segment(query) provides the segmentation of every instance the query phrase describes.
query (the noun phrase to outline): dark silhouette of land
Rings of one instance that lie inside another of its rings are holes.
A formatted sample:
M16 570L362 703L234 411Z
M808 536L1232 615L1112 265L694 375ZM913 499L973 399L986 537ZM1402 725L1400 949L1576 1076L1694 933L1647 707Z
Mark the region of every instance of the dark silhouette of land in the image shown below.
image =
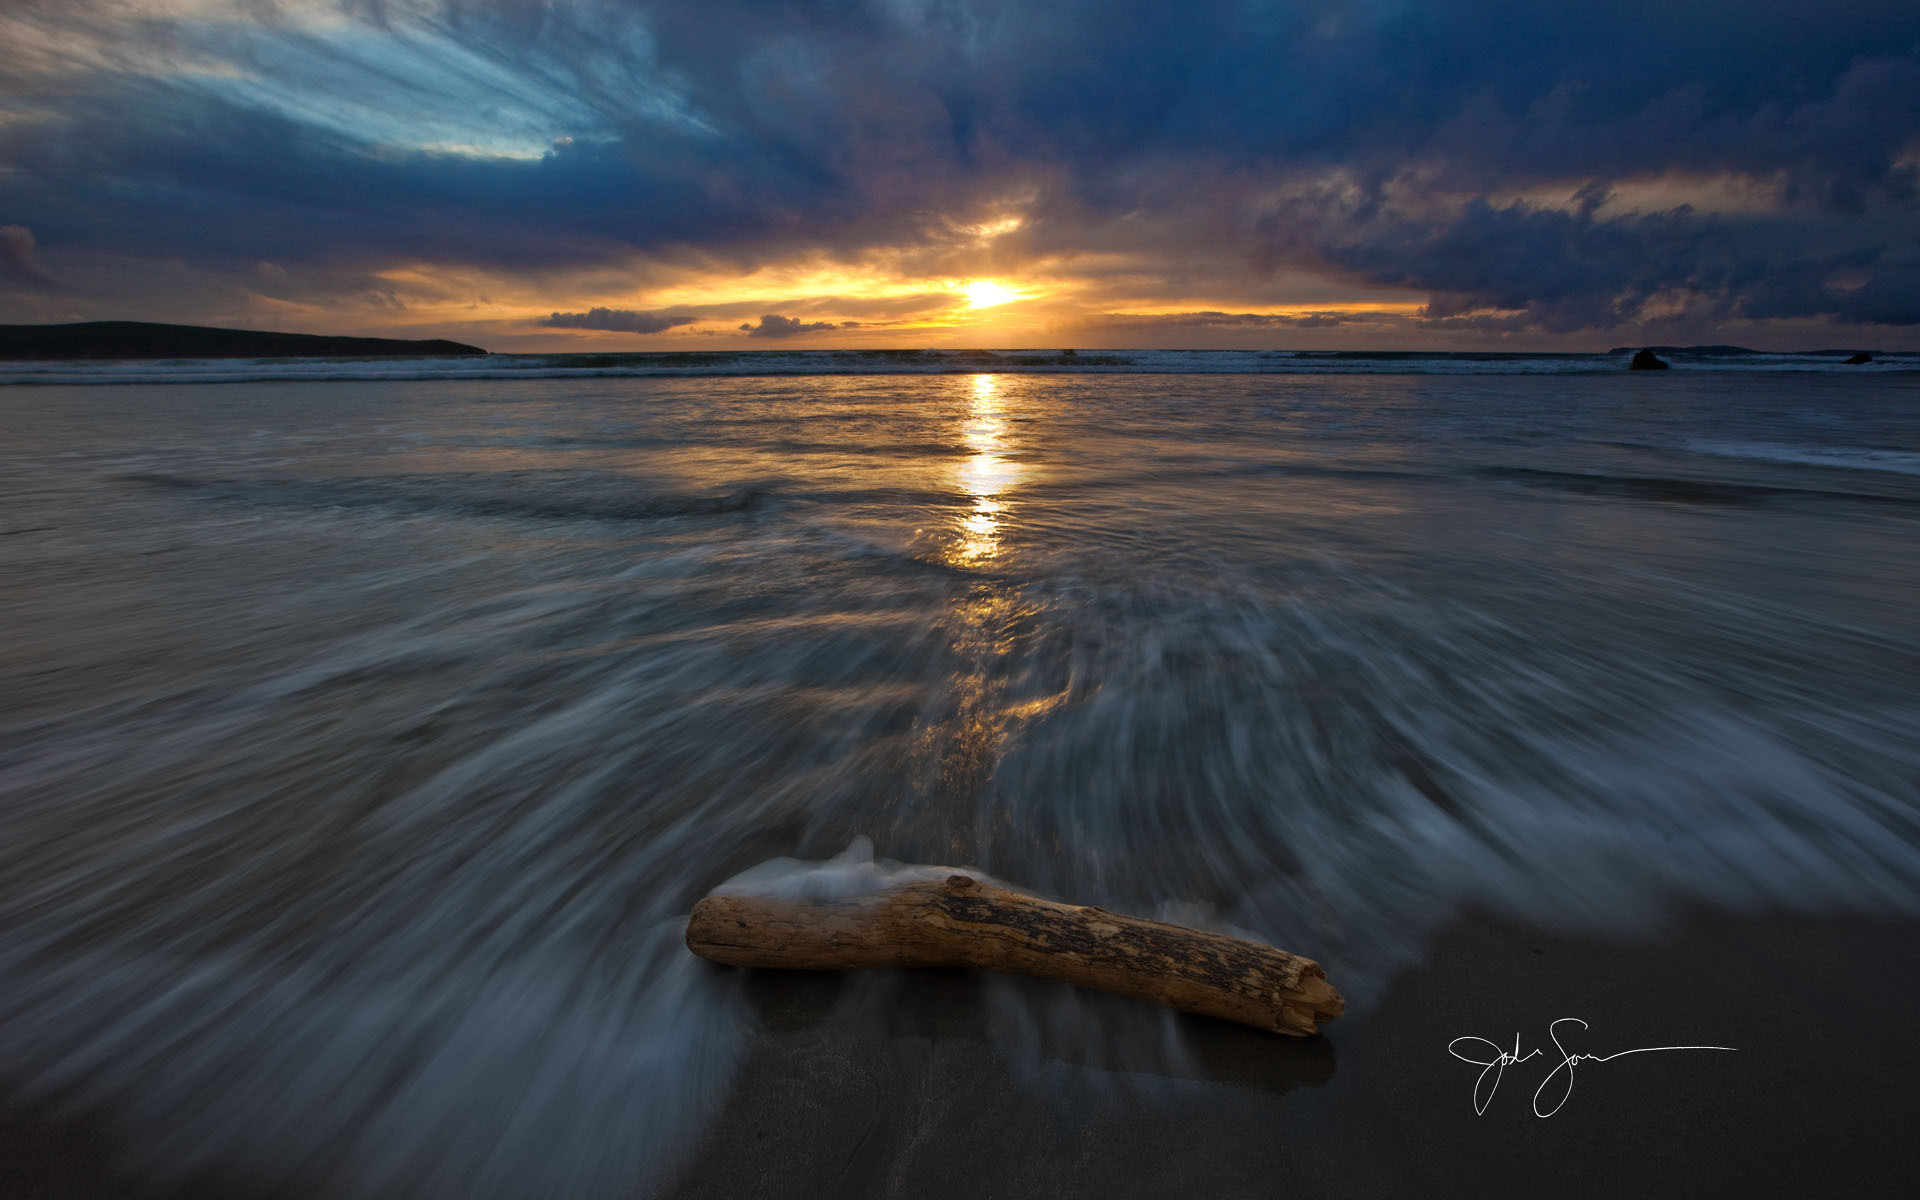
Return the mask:
M1703 357L1746 356L1762 354L1771 352L1733 345L1716 344L1712 345L1677 346L1668 345L1648 346L1643 349L1661 355L1684 354ZM1607 352L1612 356L1633 352L1634 347L1614 347Z
M1686 355L1696 357L1732 357L1771 354L1784 354L1802 357L1830 357L1846 359L1851 362L1872 362L1872 352L1847 349L1828 349L1781 351L1768 351L1732 345L1715 344L1686 346L1660 345L1644 347L1642 351L1661 356ZM1615 347L1608 351L1609 356L1634 353L1635 347Z
M425 356L474 356L488 354L483 349L447 340L416 340L331 336L122 321L50 325L0 325L0 359L125 359Z

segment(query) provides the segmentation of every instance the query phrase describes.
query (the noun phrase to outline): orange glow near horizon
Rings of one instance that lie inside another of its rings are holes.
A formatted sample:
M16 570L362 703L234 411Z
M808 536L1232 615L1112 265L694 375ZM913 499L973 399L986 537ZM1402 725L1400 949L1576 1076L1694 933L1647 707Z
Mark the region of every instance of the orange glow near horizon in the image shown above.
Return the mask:
M976 308L991 307L1011 302L1022 298L1022 293L1005 285L992 280L976 280L968 283L963 290L968 300L969 307Z
M1156 334L1154 318L1251 313L1289 321L1335 311L1349 318L1344 329L1314 327L1310 336L1295 338L1282 322L1197 335L1213 344L1381 342L1390 324L1416 318L1425 300L1372 295L1279 304L1207 294L1164 299L1134 289L1137 281L1095 281L1081 274L1086 264L1041 258L1007 266L997 274L945 273L900 251L843 263L818 256L767 264L742 272L713 263L672 267L653 263L609 264L572 280L525 279L486 270L398 262L374 273L379 289L340 301L303 306L294 285L263 263L247 317L236 314L221 323L296 322L309 332L449 338L507 352L583 351L642 346L660 350L746 343L741 327L772 313L806 325L787 345L844 348L959 346L1006 348L1190 340L1204 320ZM594 310L684 318L650 332L546 323L550 313Z

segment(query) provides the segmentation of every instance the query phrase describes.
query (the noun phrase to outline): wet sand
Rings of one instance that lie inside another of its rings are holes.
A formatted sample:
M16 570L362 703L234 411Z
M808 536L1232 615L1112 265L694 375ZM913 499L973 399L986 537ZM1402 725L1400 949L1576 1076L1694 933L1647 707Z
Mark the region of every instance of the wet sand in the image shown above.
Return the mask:
M13 1119L0 1196L121 1189L112 1172L251 1171L326 1195L627 1197L673 1166L665 1194L985 1194L1520 1191L1877 1186L1908 1136L1913 925L1700 918L1622 948L1470 920L1440 932L1477 901L1552 923L1598 914L1639 931L1655 902L1920 912L1920 844L1914 826L1920 379L1679 372L1655 405L1623 376L1475 376L1444 362L1413 376L1068 375L264 382L12 389L0 560L21 637L0 645L0 1076L69 1080L84 1122ZM977 864L1043 895L1238 924L1325 959L1357 1006L1314 1046L1190 1024L1196 1063L1156 1058L1160 1017L979 979L755 980L709 976L674 943L672 918L725 877L777 854L824 860L859 835L903 862ZM1523 1063L1482 1118L1449 1038L1522 1034L1536 1051L1558 1015L1589 1018L1592 1050L1708 1040L1742 1051L1589 1064L1565 1112L1540 1122L1525 1104L1546 1062Z
M1484 918L1460 922L1436 942L1429 963L1394 980L1381 1003L1348 1014L1320 1041L1280 1039L1201 1019L1174 1018L1192 1055L1182 1068L1150 1060L1138 1071L1088 1065L1113 1053L1076 1045L1072 1029L1053 1029L1007 1046L984 1036L995 987L1029 987L941 971L866 978L756 973L747 986L761 1026L740 1076L671 1195L683 1200L752 1196L1352 1196L1897 1194L1920 1162L1910 1134L1920 1116L1912 1085L1920 1059L1910 1000L1920 988L1920 927L1868 919L1698 916L1676 922L1659 942L1560 937ZM180 1187L156 1190L130 1175L108 1116L13 1111L0 1118L0 1195L13 1200L142 1195L243 1196L275 1194L213 1170ZM1562 1029L1568 1050L1602 1054L1645 1046L1720 1043L1738 1051L1649 1054L1578 1066L1574 1090L1550 1120L1531 1113L1532 1093L1559 1058L1546 1034L1549 1021L1579 1015L1590 1029ZM1470 1098L1477 1068L1448 1057L1446 1043L1465 1034L1511 1043L1546 1053L1510 1068L1481 1116ZM1163 1020L1145 1007L1115 1000L1106 1013L1119 1025Z
M956 1196L1353 1196L1894 1194L1920 1163L1911 1135L1920 1115L1911 1085L1920 1056L1910 999L1920 981L1915 925L1861 920L1701 916L1678 923L1660 943L1564 938L1479 918L1458 924L1437 942L1428 964L1397 979L1380 1004L1334 1023L1326 1040L1302 1043L1181 1017L1199 1063L1188 1079L1090 1069L1056 1057L1025 1071L978 1038L979 983L927 976L905 981L884 1003L861 997L834 1014L830 979L756 985L765 1027L735 1094L677 1195L686 1200L752 1195ZM1600 1054L1646 1046L1721 1043L1738 1051L1638 1055L1578 1066L1574 1090L1549 1120L1531 1113L1532 1094L1559 1058L1546 1034L1552 1019L1583 1016L1590 1029L1561 1027L1569 1051ZM1447 1056L1451 1039L1471 1034L1509 1043L1547 1053L1510 1068L1481 1117L1470 1095L1479 1069Z

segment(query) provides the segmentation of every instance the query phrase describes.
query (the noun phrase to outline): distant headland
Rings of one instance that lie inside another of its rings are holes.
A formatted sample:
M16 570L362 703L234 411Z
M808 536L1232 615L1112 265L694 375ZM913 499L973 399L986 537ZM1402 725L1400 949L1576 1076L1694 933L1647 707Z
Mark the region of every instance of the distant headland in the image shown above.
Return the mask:
M1739 346L1714 344L1685 346L1655 345L1642 347L1624 346L1613 347L1606 353L1611 356L1631 354L1637 350L1661 356L1682 355L1705 358L1724 357L1753 357L1773 355L1828 358L1857 359L1862 362L1872 362L1875 352L1853 349L1830 349L1779 351L1771 351Z
M318 335L123 321L107 321L52 325L0 325L0 359L22 360L316 357L421 356L480 356L489 353L484 349L447 340L416 340Z

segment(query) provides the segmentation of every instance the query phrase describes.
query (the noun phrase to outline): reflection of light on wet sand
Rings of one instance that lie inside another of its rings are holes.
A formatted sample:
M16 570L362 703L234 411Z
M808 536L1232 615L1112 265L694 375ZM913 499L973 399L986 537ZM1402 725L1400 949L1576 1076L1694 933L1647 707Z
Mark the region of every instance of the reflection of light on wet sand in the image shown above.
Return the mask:
M1065 700L1066 693L1039 693L1015 687L1010 664L1019 660L1021 627L1030 625L1039 614L1001 579L984 574L954 603L953 646L969 666L958 668L951 677L952 710L923 729L922 752L933 758L927 811L936 812L977 805L1012 729L1040 720ZM999 556L1013 491L1025 467L1010 456L1011 421L998 378L983 374L970 377L971 391L962 435L971 454L957 468L957 485L971 499L971 508L955 523L955 536L943 552L944 561L955 567L981 567ZM978 853L978 841L956 837L951 852L966 861Z
M1046 610L1000 574L982 572L954 599L949 630L958 661L950 679L950 708L922 726L918 752L930 761L923 807L927 813L969 813L978 809L1007 739L1020 729L1042 720L1067 700L1067 689L1023 675L1027 639L1046 631ZM970 453L956 469L956 483L972 504L953 526L953 537L941 554L948 565L965 568L986 566L1001 555L1016 488L1027 467L1014 458L1011 407L995 375L972 375L962 436ZM952 827L950 852L964 862L979 854L978 828L964 822Z
M950 562L979 563L991 559L999 552L1002 521L1007 508L1000 497L1012 487L1021 468L1004 455L1009 427L996 376L983 374L971 376L972 395L963 435L972 454L960 466L957 483L974 500L971 512L960 521L959 540L949 553Z

